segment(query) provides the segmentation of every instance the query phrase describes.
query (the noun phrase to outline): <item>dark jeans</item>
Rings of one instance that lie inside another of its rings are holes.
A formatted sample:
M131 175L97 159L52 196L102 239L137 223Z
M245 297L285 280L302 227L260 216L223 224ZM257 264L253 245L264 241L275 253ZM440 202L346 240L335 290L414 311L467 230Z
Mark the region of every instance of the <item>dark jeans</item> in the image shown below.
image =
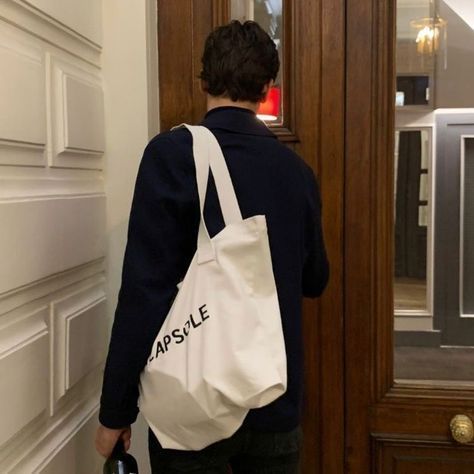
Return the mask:
M301 442L301 432L299 428L290 432L270 433L256 432L242 429L236 432L231 438L217 442L200 451L181 451L162 448L153 433L149 430L149 450L152 474L175 474L182 473L205 474L257 474L299 474L299 453Z

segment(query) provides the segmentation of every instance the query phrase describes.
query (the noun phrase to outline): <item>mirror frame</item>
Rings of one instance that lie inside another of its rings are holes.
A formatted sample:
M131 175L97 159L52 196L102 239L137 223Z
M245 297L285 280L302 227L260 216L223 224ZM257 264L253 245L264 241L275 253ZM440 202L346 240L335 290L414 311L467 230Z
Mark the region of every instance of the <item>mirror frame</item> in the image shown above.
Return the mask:
M426 270L427 276L426 280L427 290L427 301L426 310L422 311L418 310L396 310L394 307L394 327L397 332L397 319L405 317L433 318L433 294L434 272L434 221L435 217L434 212L435 207L434 205L435 167L435 159L433 139L433 125L421 125L405 126L395 126L395 132L408 131L428 132L429 147L428 151L429 155L429 164L428 171L429 181L428 204L428 211L429 219L427 233L427 266ZM396 198L394 191L394 200Z

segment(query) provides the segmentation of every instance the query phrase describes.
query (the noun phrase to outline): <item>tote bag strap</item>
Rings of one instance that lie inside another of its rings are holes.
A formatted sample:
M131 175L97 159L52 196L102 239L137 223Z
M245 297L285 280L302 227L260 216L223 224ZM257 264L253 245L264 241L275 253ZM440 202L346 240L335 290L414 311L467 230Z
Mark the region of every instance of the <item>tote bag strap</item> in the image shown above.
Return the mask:
M193 153L196 170L196 176L199 198L201 216L198 235L198 263L203 263L215 259L215 251L204 220L204 206L207 189L209 171L209 167L212 171L221 209L225 224L227 226L233 223L242 221L242 217L238 202L229 172L220 146L214 134L208 129L202 126L194 126L186 124L182 124L172 129L178 128L183 126L187 128L192 135L193 139Z
M186 127L192 135L193 141L193 153L196 171L196 178L199 198L200 212L200 221L198 234L197 253L198 265L215 259L215 251L208 231L204 219L204 206L207 189L209 170L209 140L206 134L202 132L202 127L183 124L182 126Z
M232 182L225 159L223 155L222 150L214 134L206 127L201 126L199 127L207 137L209 144L209 160L210 166L214 179L221 209L226 226L238 222L242 221L242 217L238 202Z

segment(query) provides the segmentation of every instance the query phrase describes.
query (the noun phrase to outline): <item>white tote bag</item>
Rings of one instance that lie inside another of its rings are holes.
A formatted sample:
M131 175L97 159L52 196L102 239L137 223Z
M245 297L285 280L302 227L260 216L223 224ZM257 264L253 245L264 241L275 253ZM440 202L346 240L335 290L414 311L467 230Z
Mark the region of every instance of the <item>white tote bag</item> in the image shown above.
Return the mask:
M201 216L198 238L197 250L170 310L160 330L140 379L140 410L163 447L181 450L199 450L219 440L230 437L241 425L249 410L267 405L285 392L287 383L286 358L279 306L273 272L265 216L259 215L243 220L222 151L214 135L206 127L185 125L192 134ZM226 227L211 239L202 216L210 167L212 171Z

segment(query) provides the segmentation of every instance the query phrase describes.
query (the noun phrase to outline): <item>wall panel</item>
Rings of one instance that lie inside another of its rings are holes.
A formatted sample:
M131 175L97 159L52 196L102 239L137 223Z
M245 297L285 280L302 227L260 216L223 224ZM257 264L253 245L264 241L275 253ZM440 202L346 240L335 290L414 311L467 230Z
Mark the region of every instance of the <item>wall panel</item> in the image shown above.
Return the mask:
M20 41L17 37L8 35L0 31L0 68L2 72L0 76L0 164L41 166L45 165L46 123L45 76L45 70L42 52L30 42Z
M19 2L33 7L39 12L69 28L99 46L102 42L102 9L101 1L95 0L82 0L78 2L75 0L62 0L59 2L55 0L19 0Z
M0 222L4 223L0 237L0 259L3 267L10 270L0 273L0 294L17 288L28 283L88 262L102 257L105 253L103 236L105 220L105 198L101 196L78 197L74 197L0 202Z
M124 240L131 196L137 166L147 139L147 106L154 103L147 89L147 28L156 35L156 16L150 16L157 5L153 2L121 2L97 0L1 0L0 8L0 263L0 395L5 402L0 411L0 473L99 473L102 463L92 444L97 420L102 364L106 350L108 320L104 288L111 287L105 276L105 240L110 235L117 258L111 258L112 270L106 273L119 280L119 269L123 252L115 242ZM110 200L115 217L105 233L104 157L106 151L111 161L109 172L115 173L118 198ZM102 50L102 21L109 30L107 56ZM104 110L108 106L108 139L106 148ZM41 315L24 317L40 310ZM104 94L104 80L109 83ZM126 163L127 173L119 163ZM140 473L148 470L142 464ZM106 63L110 69L104 74Z
M104 152L104 121L103 98L102 88L98 85L88 84L73 76L65 74L63 77L63 83L65 102L65 149L74 149L82 151L88 151L100 153Z
M66 358L67 371L66 372L66 388L70 389L105 359L107 338L107 321L103 317L106 308L105 296L98 301L93 303L78 314L71 315L66 322L67 351Z
M49 61L51 69L51 104L52 156L51 165L57 167L92 169L102 169L102 163L101 156L104 150L104 106L102 89L100 85L100 79L94 74L84 69L79 68L69 61L53 56Z
M53 352L54 356L53 367L53 405L70 389L102 362L105 357L105 349L107 338L107 321L104 317L105 311L105 294L102 282L66 295L52 302L52 324L54 331Z
M0 326L0 372L2 376L0 386L0 417L1 421L0 438L0 446L27 424L46 410L48 406L49 390L49 354L48 331L46 320L48 316L48 307L43 307L13 322Z
M38 474L64 474L64 470L65 466L70 466L68 469L68 474L98 474L102 472L103 459L96 453L90 450L91 440L94 439L97 422L95 416L88 421L84 425L73 438L68 441L54 456L47 464L38 471Z

